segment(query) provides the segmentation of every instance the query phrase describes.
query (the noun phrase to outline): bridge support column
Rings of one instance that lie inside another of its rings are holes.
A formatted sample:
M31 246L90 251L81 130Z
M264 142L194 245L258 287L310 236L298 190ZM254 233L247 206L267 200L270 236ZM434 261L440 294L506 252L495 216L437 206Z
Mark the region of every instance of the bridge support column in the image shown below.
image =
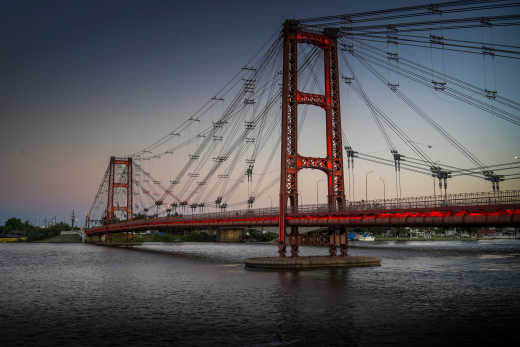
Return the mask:
M337 248L339 247L341 256L348 256L348 241L347 234L345 228L335 229L331 228L329 231L329 256L336 256L337 252Z
M336 237L337 235L335 229L329 229L329 255L332 256L336 256Z
M328 190L328 206L331 212L342 209L345 204L343 164L343 155L338 64L337 43L338 29L327 28L320 34L302 31L298 21L294 20L287 20L284 24L282 103L280 193L279 228L279 255L284 258L286 249L286 223L287 213L298 213L298 171L306 168L319 170L327 174ZM325 112L326 132L325 144L327 151L327 157L309 157L300 155L298 151L298 104L306 104L322 108ZM298 90L298 43L311 44L323 50L324 62L324 94L313 94ZM293 256L297 256L299 243L290 242ZM297 226L291 226L291 235L298 235ZM334 245L334 256L336 248Z
M88 243L93 243L97 242L95 240L99 238L95 236L91 236L87 234L85 234L83 241L83 242Z
M348 237L345 228L342 228L341 227L339 237L340 235L340 252L341 256L347 256L348 254Z
M301 243L301 236L298 231L297 229L291 231L290 239L291 249L291 257L298 257L299 253L299 247Z
M278 249L279 258L280 257L286 257L286 247L285 240L279 240Z

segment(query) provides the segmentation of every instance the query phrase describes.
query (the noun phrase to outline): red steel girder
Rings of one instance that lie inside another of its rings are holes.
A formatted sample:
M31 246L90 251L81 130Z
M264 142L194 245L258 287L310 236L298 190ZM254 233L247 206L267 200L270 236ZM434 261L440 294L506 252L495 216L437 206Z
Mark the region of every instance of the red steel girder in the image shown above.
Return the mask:
M324 95L314 94L310 93L306 93L298 91L297 94L297 100L298 104L308 104L318 106L327 109L328 105L328 103Z
M331 171L332 167L332 162L330 161L326 158L314 157L310 157L298 156L297 163L297 165L298 169L302 169L306 168L317 169L323 171L327 174Z
M478 206L454 207L441 209L431 208L372 210L346 210L333 212L310 211L287 215L287 221L289 225L312 226L342 225L353 226L409 226L413 227L438 226L516 226L520 225L520 204L514 204L507 206ZM257 214L250 216L252 211L250 209L241 211L234 211L226 215L214 214L204 214L187 217L179 216L162 217L144 220L127 221L91 228L85 232L89 235L108 232L122 232L143 230L157 228L185 228L189 226L205 228L209 227L248 226L275 226L279 221L278 216Z
M331 42L330 38L324 35L307 32L296 32L296 37L299 43L305 43L312 44L319 47L323 49L326 49L328 45L329 46Z
M129 163L129 160L114 159L114 160L113 164L116 165L127 165L128 167Z

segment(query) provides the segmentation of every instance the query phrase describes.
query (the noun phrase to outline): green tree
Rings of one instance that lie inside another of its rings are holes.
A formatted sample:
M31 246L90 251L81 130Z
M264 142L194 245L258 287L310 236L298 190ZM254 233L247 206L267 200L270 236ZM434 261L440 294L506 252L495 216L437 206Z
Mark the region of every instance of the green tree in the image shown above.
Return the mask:
M9 232L21 230L24 230L24 225L20 219L12 217L5 222L4 227L5 231L9 233Z

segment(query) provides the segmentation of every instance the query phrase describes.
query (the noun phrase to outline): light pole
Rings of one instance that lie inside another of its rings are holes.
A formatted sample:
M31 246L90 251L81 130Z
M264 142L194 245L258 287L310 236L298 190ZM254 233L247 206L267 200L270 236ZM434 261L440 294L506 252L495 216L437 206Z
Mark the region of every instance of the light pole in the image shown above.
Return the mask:
M365 201L368 201L367 194L367 185L368 175L371 173L373 173L373 170L369 170L371 171L366 172L365 188Z
M386 186L385 182L383 178L379 176L379 180L383 183L383 201L385 205L386 195Z
M319 179L321 180L317 180L316 183L316 207L317 209L319 204L318 201L318 191L319 183L325 180L326 179Z

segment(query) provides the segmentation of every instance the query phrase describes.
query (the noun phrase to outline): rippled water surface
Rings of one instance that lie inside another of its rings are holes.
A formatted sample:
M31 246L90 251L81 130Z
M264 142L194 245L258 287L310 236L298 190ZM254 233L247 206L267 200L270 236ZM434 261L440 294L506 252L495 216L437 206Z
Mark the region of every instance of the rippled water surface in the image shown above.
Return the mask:
M184 345L298 346L305 345L355 345L359 346L467 344L484 343L491 345L518 344L520 340L515 332L520 320L520 240L491 240L468 242L391 242L352 243L350 254L382 257L382 267L286 272L247 271L242 266L243 258L275 255L273 245L204 243L147 244L132 250L77 244L0 244L0 346L55 345L98 346L115 345ZM306 255L326 255L326 248L304 247L300 253Z

